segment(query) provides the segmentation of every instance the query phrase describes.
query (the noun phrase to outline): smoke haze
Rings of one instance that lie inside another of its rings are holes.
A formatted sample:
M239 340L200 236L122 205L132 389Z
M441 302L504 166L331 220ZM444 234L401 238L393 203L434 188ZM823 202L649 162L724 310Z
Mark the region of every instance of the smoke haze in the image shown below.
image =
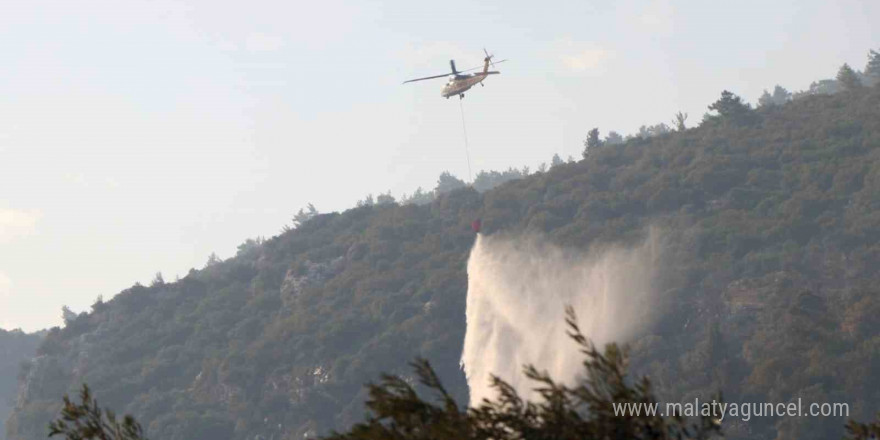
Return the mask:
M582 370L582 357L565 333L564 310L567 305L574 306L583 333L599 346L611 342L626 342L649 324L655 299L652 283L655 277L660 246L655 232L651 231L645 241L633 248L614 247L585 253L558 247L537 236L478 235L468 260L467 328L461 361L467 378L472 406L495 394L489 377L492 373L510 383L523 397L534 398L533 383L522 375L523 365L533 364L540 370L547 370L554 379L570 384Z

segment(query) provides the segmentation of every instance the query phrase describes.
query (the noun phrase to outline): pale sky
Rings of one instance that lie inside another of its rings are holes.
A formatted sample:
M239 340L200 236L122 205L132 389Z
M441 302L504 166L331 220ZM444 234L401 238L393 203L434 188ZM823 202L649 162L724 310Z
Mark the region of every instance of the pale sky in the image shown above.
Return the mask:
M807 88L812 80L832 77L844 61L862 70L869 48L880 49L880 2L873 0L669 0L536 2L532 1L255 1L89 0L77 1L11 0L0 3L0 327L31 331L59 324L63 304L82 312L100 295L108 298L137 281L147 284L158 270L169 280L204 264L212 250L225 259L248 237L276 235L298 209L312 201L321 212L347 209L368 193L408 193L420 186L430 189L444 169L467 178L459 101L439 98L443 80L401 85L408 78L446 73L450 57L460 69L481 65L483 47L510 61L497 66L503 72L467 94L464 105L473 170L539 165L557 153L579 157L582 139L591 127L631 134L642 124L668 123L682 109L693 125L726 88L755 103L762 90L780 84L793 91Z

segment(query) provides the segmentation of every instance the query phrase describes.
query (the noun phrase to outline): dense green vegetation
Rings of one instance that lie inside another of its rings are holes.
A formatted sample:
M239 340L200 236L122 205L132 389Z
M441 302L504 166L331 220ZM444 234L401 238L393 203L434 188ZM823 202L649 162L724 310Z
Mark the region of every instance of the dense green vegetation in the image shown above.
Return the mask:
M367 421L354 425L348 432L331 434L327 440L412 439L436 440L455 439L489 440L618 438L623 439L705 439L722 437L722 423L726 412L714 404L704 403L697 415L686 417L682 414L662 415L655 412L626 411L631 405L658 406L658 401L652 393L650 380L644 377L634 383L626 374L627 356L615 343L607 344L603 354L590 342L579 328L573 309L567 309L568 335L576 342L584 356L582 381L572 386L563 385L533 366L524 367L524 373L541 392L535 401L525 400L512 386L497 377L493 377L494 396L471 408L462 408L445 388L428 361L420 359L412 363L419 384L398 375L383 375L381 382L368 384L369 396L366 405L371 410ZM87 385L83 385L78 405L65 394L61 414L50 425L50 437L61 436L68 440L145 440L141 424L128 414L120 421L112 411L100 407ZM875 423L861 423L851 419L847 424L847 439L870 440L880 438L880 418ZM433 399L424 400L418 388L430 390Z
M26 372L23 368L34 354L41 339L41 334L27 334L19 330L7 331L0 328L0 432L5 432L4 423L14 406L20 375Z
M445 389L428 362L423 360L413 363L420 385L434 392L436 403L422 398L415 387L399 376L384 376L381 384L370 384L370 397L367 404L373 414L366 422L357 424L347 433L330 435L327 440L434 439L513 440L528 439L624 439L683 440L721 438L721 419L709 412L689 422L685 417L627 413L620 411L620 404L656 405L657 401L646 377L634 383L626 375L626 355L614 344L610 344L602 354L579 330L573 310L569 310L567 320L570 335L577 344L584 359L583 381L573 387L560 384L547 374L529 365L524 372L541 391L537 401L528 401L521 397L513 387L497 377L492 379L497 395L472 408L462 410Z
M565 386L531 366L524 373L544 389L537 403L524 400L512 386L495 377L493 385L498 392L496 398L487 400L476 408L463 409L448 392L427 360L421 359L412 364L420 384L414 385L400 376L384 375L380 384L370 384L367 405L373 414L366 422L356 424L348 433L333 433L327 440L412 439L466 439L483 440L624 438L629 439L704 439L720 437L720 419L709 413L697 418L698 422L688 423L685 418L620 412L619 403L656 405L649 381L646 377L634 384L626 375L626 355L614 344L610 344L602 354L579 330L573 310L568 310L569 335L574 339L584 357L584 375L589 379L574 387ZM50 426L50 436L62 436L68 440L140 440L144 438L141 425L130 416L125 416L121 423L112 412L101 409L87 385L82 387L79 404L74 403L65 395L61 414ZM416 388L426 388L434 394L436 402L423 400Z
M466 187L435 197L427 204L368 203L343 213L310 215L294 229L267 240L247 241L234 258L212 263L172 284L159 279L149 287L137 285L49 332L29 370L19 406L7 424L8 440L45 438L47 424L61 408L59 397L89 383L105 404L141 419L149 437L159 439L289 439L346 429L363 418L366 394L361 385L387 371L407 376L407 363L418 356L430 360L454 401L466 402L467 389L458 364L464 333L465 263L473 238L468 225L476 217L483 217L484 233L534 230L563 245L578 247L639 240L650 225L660 228L667 236L661 317L650 331L631 342L634 373L652 377L657 398L681 402L722 390L726 401L849 402L850 417L868 421L880 406L880 298L877 294L880 263L880 87L866 87L857 91L801 96L791 102L752 109L730 94L712 105L720 112L687 131L658 130L620 142L593 142L583 162L563 163L481 193ZM844 418L763 418L725 424L725 434L733 438L841 438Z

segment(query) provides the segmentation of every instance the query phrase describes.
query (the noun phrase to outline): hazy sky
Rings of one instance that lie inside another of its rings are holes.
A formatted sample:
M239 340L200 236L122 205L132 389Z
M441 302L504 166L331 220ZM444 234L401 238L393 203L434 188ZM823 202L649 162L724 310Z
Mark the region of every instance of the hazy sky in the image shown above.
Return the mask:
M367 194L390 191L397 196L421 186L430 189L444 169L467 178L458 99L439 98L443 80L401 85L402 80L446 72L450 57L462 68L480 65L483 46L511 61L497 66L503 73L468 94L464 101L473 170L534 166L556 154L579 156L584 135L591 127L631 134L639 125L667 122L682 109L694 124L725 88L754 103L764 88L778 83L792 90L806 89L811 81L832 76L844 61L862 70L868 48L880 48L880 2L873 0L686 0L523 2L502 1L255 1L87 0L75 2L11 0L0 4L0 327L33 330L59 324L62 305L85 311L99 294L107 298L138 281L147 284L158 270L169 280L203 264L212 250L225 259L248 237L276 235L297 209L312 201L322 212L346 209Z

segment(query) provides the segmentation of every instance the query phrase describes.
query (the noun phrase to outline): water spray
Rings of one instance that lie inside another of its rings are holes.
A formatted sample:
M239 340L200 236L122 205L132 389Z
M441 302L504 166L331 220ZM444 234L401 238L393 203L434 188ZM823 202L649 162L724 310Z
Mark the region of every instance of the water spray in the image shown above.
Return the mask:
M533 383L522 374L523 365L532 364L564 383L572 383L582 371L582 356L565 332L564 311L567 305L574 307L582 330L598 346L611 342L625 342L646 328L650 321L654 299L652 281L655 277L657 259L654 233L641 245L631 248L610 248L586 253L553 245L539 236L489 235L478 234L468 261L467 328L461 362L469 385L471 406L479 404L483 398L495 398L495 392L490 386L490 375L494 374L511 384L523 396L534 399Z

